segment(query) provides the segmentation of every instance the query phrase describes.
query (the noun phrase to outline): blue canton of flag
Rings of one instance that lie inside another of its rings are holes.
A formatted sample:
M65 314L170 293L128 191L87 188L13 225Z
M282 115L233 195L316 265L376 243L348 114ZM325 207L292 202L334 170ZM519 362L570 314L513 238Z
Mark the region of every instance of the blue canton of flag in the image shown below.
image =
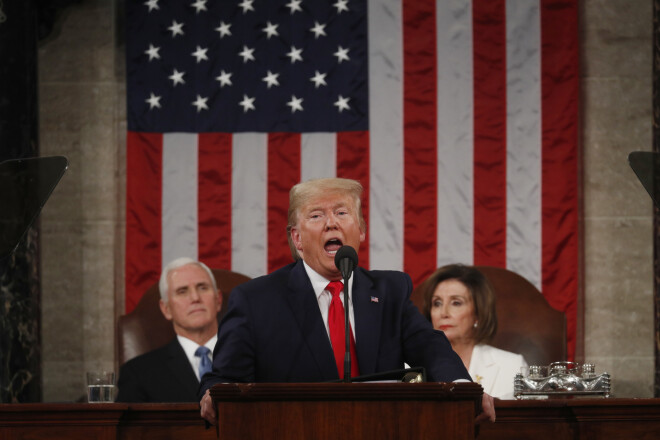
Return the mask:
M244 0L240 1L178 0L130 0L127 5L127 62L128 130L144 132L327 132L368 130L368 86L366 1L324 0Z

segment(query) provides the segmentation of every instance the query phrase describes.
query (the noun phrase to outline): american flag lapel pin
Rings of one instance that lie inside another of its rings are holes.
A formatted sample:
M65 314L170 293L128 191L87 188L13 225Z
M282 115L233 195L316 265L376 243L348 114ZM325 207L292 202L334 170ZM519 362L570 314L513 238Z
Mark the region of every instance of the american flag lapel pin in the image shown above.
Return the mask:
M378 303L379 301L378 297L372 296L371 297L371 302L374 303Z

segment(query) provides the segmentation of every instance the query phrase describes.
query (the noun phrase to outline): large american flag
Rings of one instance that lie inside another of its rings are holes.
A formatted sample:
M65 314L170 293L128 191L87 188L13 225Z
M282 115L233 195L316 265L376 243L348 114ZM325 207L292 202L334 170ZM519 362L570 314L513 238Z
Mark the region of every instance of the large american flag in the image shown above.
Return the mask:
M299 181L317 177L341 176L360 180L365 188L365 215L368 225L367 241L360 250L360 265L367 268L405 270L417 285L439 265L456 262L505 267L526 277L541 290L552 306L567 313L569 358L574 354L578 281L578 53L577 0L127 0L127 97L128 105L126 267L126 312L132 310L147 287L157 279L162 265L179 256L198 258L212 267L231 269L255 278L291 261L285 230L289 188Z

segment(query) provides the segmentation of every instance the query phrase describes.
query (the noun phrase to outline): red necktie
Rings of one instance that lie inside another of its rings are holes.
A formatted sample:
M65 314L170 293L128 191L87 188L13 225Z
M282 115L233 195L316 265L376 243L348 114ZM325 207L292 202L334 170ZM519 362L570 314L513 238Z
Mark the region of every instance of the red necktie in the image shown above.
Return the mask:
M342 281L331 281L326 288L332 295L332 299L329 307L328 318L328 322L331 342L340 378L344 378L345 337L345 313L343 305L339 295L342 293L343 285ZM359 376L359 370L355 347L355 344L351 328L350 343L351 367L351 377L355 377Z

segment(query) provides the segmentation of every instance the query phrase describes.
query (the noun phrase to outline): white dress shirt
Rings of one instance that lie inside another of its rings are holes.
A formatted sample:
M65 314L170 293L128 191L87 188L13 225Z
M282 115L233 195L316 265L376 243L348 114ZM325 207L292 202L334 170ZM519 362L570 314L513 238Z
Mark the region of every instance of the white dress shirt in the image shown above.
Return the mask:
M199 346L197 343L183 336L177 335L177 338L185 353L199 381L200 379L199 375L199 371L200 357L195 356L195 352ZM216 344L217 340L217 333L208 341L203 345L210 349L209 358L212 363L213 359L213 350Z
M329 338L328 312L332 297L332 295L326 288L330 281L326 279L315 271L303 261L305 269L310 280L318 301L319 307L324 323ZM349 319L354 339L355 337L354 311L352 301L352 289L353 277L352 275L348 282L349 294ZM344 296L342 291L340 298L344 305Z

